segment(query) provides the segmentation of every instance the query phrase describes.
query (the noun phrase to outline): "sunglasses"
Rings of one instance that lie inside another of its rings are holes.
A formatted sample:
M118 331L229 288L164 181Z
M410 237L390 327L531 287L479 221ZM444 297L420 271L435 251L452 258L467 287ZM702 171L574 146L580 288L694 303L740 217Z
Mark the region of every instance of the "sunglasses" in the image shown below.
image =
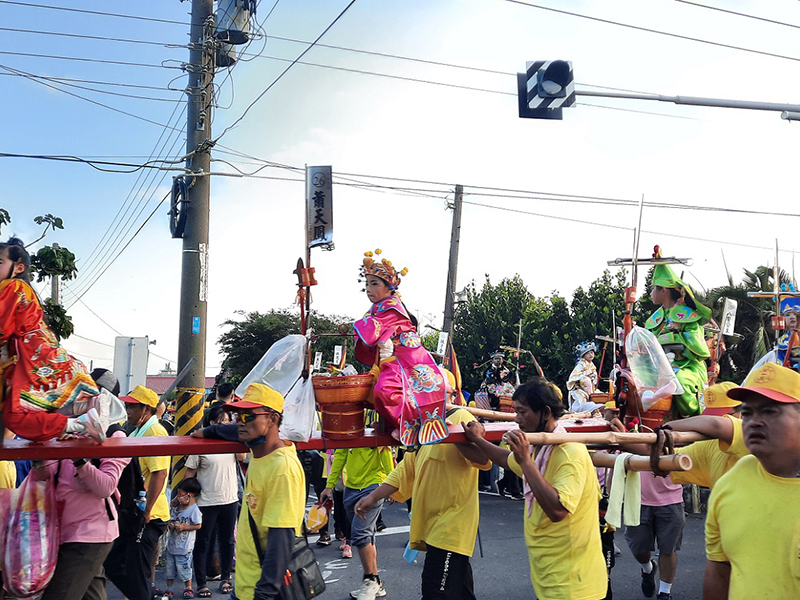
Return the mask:
M266 411L268 412L248 413L242 413L240 416L240 423L246 424L253 421L258 417L262 415L266 415L273 414L273 411Z

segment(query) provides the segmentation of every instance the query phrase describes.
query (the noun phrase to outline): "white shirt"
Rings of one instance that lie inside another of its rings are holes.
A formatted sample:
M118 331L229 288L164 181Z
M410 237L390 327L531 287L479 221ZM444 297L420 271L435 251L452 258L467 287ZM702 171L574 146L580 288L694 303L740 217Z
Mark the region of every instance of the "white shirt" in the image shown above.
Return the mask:
M189 456L186 463L186 468L196 470L196 476L201 486L202 491L197 500L197 506L216 506L228 504L238 501L238 486L236 464L236 458L234 454L212 454L208 455L197 455Z

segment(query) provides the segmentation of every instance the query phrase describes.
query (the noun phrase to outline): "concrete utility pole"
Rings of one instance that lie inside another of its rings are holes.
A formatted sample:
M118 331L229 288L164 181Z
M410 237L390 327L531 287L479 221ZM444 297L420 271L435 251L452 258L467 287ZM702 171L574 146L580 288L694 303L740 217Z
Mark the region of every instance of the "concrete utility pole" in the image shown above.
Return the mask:
M450 340L452 337L452 330L454 315L454 299L457 275L458 255L460 235L463 194L463 185L456 185L455 196L453 207L453 216L450 247L449 266L448 273L443 326L442 331L447 332Z
M51 276L51 301L56 304L60 304L59 281L59 276L55 274ZM53 243L51 248L58 249L59 247L58 243Z
M205 391L205 362L207 315L209 206L210 188L210 158L212 85L214 71L213 0L192 0L189 63L186 67L189 79L187 89L187 153L186 166L189 171L205 175L188 178L187 201L182 209L186 211L186 222L182 243L182 261L179 327L178 371L182 371L194 357L195 361L179 385L176 412L176 434L185 434L197 427L202 416L202 401ZM174 466L175 476L184 468L179 460Z

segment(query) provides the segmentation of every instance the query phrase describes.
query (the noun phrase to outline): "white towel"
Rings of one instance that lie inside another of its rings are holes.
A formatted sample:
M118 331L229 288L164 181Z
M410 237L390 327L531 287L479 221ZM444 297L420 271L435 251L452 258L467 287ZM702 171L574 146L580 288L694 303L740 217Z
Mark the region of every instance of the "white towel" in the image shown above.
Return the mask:
M641 493L640 477L638 472L628 472L625 467L625 462L630 453L622 453L616 457L606 517L606 523L618 530L623 522L630 527L640 525Z

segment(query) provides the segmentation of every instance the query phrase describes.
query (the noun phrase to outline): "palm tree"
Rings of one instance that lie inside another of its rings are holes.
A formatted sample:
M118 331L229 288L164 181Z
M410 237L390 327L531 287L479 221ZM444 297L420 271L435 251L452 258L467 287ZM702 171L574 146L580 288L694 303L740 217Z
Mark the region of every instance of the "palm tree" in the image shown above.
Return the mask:
M731 277L729 284L711 289L706 296L707 305L711 307L715 318L720 322L725 298L731 298L738 302L735 330L738 334L743 335L743 339L727 339L727 352L720 364L721 368L720 380L728 380L741 381L757 360L771 349L773 344L774 334L771 324L771 317L775 315L775 301L770 298L749 298L746 293L757 291L770 291L774 289L773 268L761 265L753 271L744 269L745 275L741 283L734 285ZM779 283L790 283L791 279L787 273L780 269Z

